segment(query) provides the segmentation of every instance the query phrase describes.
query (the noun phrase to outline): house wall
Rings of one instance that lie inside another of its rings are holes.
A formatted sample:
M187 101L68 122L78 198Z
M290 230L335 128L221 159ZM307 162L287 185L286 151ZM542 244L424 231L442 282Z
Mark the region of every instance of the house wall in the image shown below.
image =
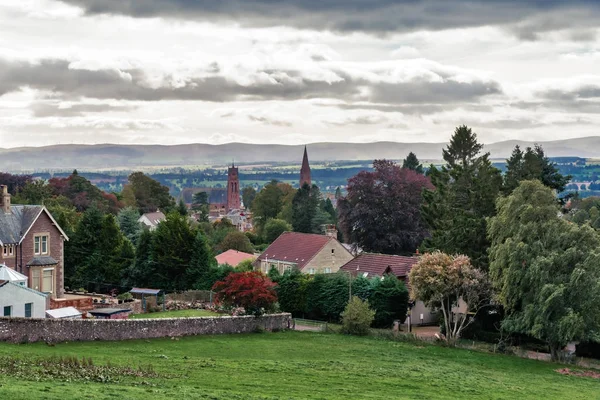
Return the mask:
M409 318L412 325L418 325L423 323L425 325L434 324L438 322L439 318L438 314L433 312L421 301L416 301L414 306L410 311L410 315L406 317ZM420 317L422 313L423 317L423 321L421 322Z
M32 318L45 318L45 315L47 299L43 294L39 294L27 289L11 284L6 284L0 288L0 317L3 317L4 306L12 306L12 317L25 317L25 303L33 303L32 310Z
M167 318L114 320L110 319L50 319L8 318L0 317L0 340L15 343L22 343L43 341L50 342L108 340L145 339L164 337L177 337L191 335L250 333L258 329L271 330L288 329L291 323L291 315L286 313L261 316L214 317Z
M331 268L331 273L339 272L340 267L352 260L355 257L343 247L340 242L332 238L301 271L305 273L309 273L310 269L314 267L315 273L324 273L326 268Z
M49 233L49 252L47 255L52 257L59 262L57 265L47 267L54 267L54 288L51 298L62 298L64 295L64 239L59 231L45 212L42 212L27 234L22 241L23 267L23 274L28 275L29 279L29 285L32 285L32 277L31 273L26 266L29 261L34 257L34 236L41 233Z

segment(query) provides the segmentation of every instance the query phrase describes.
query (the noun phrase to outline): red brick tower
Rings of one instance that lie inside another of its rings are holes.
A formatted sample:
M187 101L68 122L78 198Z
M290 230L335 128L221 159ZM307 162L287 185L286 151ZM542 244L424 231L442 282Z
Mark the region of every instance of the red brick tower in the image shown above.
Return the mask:
M239 180L238 169L232 162L232 166L228 168L227 209L228 211L234 209L241 209L241 203L239 187Z
M301 186L302 188L305 183L311 186L311 172L308 159L306 146L305 146L302 164L300 175L300 188Z

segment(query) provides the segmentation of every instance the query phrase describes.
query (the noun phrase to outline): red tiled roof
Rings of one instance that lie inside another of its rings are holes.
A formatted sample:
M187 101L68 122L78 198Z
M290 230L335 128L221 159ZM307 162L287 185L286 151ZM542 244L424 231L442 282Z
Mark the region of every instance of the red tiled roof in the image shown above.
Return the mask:
M295 263L300 270L330 241L335 239L324 235L289 232L283 232L258 258L258 262L266 259L271 260L277 260L283 262Z
M220 254L215 257L219 265L228 264L234 267L238 265L241 262L248 259L253 260L256 258L253 254L242 252L236 250L230 249Z
M418 257L410 257L394 255L367 253L363 253L358 256L341 267L340 270L348 271L354 276L361 276L366 272L368 273L367 277L382 276L387 273L391 273L400 278L406 278L412 267L418 262Z

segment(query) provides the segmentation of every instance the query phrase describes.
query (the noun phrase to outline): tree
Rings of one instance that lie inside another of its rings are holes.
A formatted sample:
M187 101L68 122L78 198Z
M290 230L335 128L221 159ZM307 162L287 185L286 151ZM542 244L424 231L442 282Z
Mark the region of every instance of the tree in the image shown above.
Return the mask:
M510 194L519 184L522 180L529 180L538 179L545 185L559 192L564 191L566 186L572 177L560 174L555 164L551 162L549 158L545 156L544 149L537 144L533 148L527 147L524 153L517 144L510 157L506 162L507 170L504 179L503 190L505 194Z
M471 129L463 125L456 129L447 148L443 150L443 157L446 163L440 170L433 166L427 172L435 189L423 191L422 215L432 236L425 239L421 247L424 252L438 250L451 254L464 254L470 257L473 264L478 268L487 269L487 252L489 245L486 235L486 218L495 215L495 202L501 187L502 179L500 171L493 166L489 160L489 153L479 154L484 146L477 142L477 136Z
M364 171L349 180L347 197L338 200L339 225L341 230L348 241L362 248L366 251L390 254L412 254L428 234L426 227L421 218L421 194L424 188L433 189L428 178L408 169L402 169L392 162L384 160L374 160L374 172Z
M197 288L200 284L205 276L207 274L211 267L216 267L216 260L209 245L206 237L204 233L200 231L198 231L195 238L191 255L189 268L187 268L185 272L186 278L186 286L189 288Z
M223 281L219 281L215 283L212 289L216 292L216 301L230 307L243 307L247 314L259 315L267 311L272 310L277 299L277 295L274 288L275 284L267 277L263 274L257 271L241 272L229 274Z
M228 232L223 240L218 246L219 250L222 252L232 249L242 252L251 253L255 252L250 241L244 233L236 230Z
M244 260L239 263L235 267L236 272L244 272L253 271L254 269L253 260L251 259L246 259L248 260Z
M317 213L318 201L311 193L311 187L305 183L296 193L293 199L292 205L293 209L292 216L292 226L295 232L309 233L313 233L313 219Z
M195 212L197 216L197 220L200 222L208 222L209 212L209 198L207 192L198 192L194 194L191 208Z
M459 306L459 300L465 301L467 307L467 311L476 313L490 301L491 295L486 274L472 266L468 257L463 255L453 256L437 251L437 252L424 254L410 271L409 276L411 287L411 299L416 300L422 300L427 306L442 310L443 320L447 343L454 345L460 337L462 332L474 319L468 317L468 313L453 312L454 308Z
M404 168L412 170L420 174L424 174L423 168L416 155L412 152L410 152L407 157L403 161L402 169L403 168Z
M126 207L121 210L117 215L118 224L122 232L132 243L136 244L141 232L142 228L139 222L140 215L137 208L132 207Z
M257 194L256 189L252 186L247 186L242 189L242 200L243 204L246 209L252 209L252 204Z
M332 201L328 198L325 198L327 199L321 201L321 205L320 206L321 210L328 214L330 219L333 224L337 224L337 213L333 205Z
M153 179L141 172L135 172L129 175L129 184L133 192L140 213L156 212L158 210L165 212L171 211L175 205L174 199L170 196L168 187L162 185L157 181Z
M168 291L177 290L186 290L191 288L186 272L190 265L196 237L196 232L191 228L187 219L176 212L172 212L167 215L166 220L159 224L153 233L153 237L151 259L151 272L153 275L153 287L160 288Z
M347 305L341 315L342 319L342 332L347 334L363 336L369 333L370 326L374 319L376 313L370 307L368 300L363 300L356 296L353 296L351 300Z
M264 228L264 240L268 243L272 243L276 239L284 232L291 231L292 228L286 221L274 218L269 220L266 224Z
M28 183L32 181L32 175L15 175L8 173L0 172L0 184L6 185L9 193L14 196L21 192L21 191L26 185Z
M154 265L152 257L153 243L154 236L152 231L145 229L141 231L141 233L136 244L134 263L126 273L124 279L124 284L128 286L154 287L158 287L154 281L155 276L153 273L154 269Z
M272 181L263 188L256 196L252 204L253 218L257 227L259 232L261 232L269 218L276 218L282 208L282 201L283 195L282 191L278 185L277 181Z
M277 284L276 289L280 307L282 311L292 313L293 316L298 317L302 316L304 314L306 307L306 290L309 280L309 276L300 272L297 268L290 271L287 271L277 279Z
M502 323L502 328L509 332L525 334L546 342L550 348L553 359L558 359L562 348L570 341L594 339L600 327L600 294L600 236L587 225L578 226L558 216L558 207L552 190L538 181L522 181L509 197L498 199L498 214L489 221L488 233L491 240L490 257L490 272L499 302L503 305L506 316Z
M185 216L184 217L188 215L188 209L183 200L181 197L177 205L176 210L181 216Z
M381 328L388 328L392 325L394 320L405 321L408 307L408 300L409 296L408 291L403 283L393 275L389 275L379 279L375 279L375 283L372 292L368 298L372 308L376 311L375 315L374 326Z
M44 202L52 197L52 189L45 181L41 180L32 181L28 181L23 185L25 186L17 187L21 190L18 194L18 199L22 202L28 204L44 204Z
M339 200L342 196L342 192L340 187L339 186L337 187L336 188L334 196L336 200Z

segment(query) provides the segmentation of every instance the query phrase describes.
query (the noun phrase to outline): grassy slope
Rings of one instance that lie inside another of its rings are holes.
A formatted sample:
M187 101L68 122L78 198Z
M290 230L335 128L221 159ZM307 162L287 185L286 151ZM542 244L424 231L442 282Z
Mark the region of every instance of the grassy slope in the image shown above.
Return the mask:
M55 354L92 357L96 364L110 362L114 365L154 365L155 371L178 376L170 378L127 380L114 384L19 381L10 377L0 376L0 398L16 399L136 398L267 399L399 399L403 398L426 399L469 398L494 399L585 399L598 398L600 385L597 380L560 375L554 371L558 365L506 356L488 354L431 346L420 346L381 340L304 332L193 337L178 340L164 339L145 341L66 343L50 347L45 344L19 345L0 344L0 355L14 353L44 356ZM140 380L148 381L157 386L139 385Z
M191 317L207 317L220 316L221 314L216 313L206 310L176 310L172 311L158 312L143 314L134 314L129 318L137 319L160 318L168 318Z

